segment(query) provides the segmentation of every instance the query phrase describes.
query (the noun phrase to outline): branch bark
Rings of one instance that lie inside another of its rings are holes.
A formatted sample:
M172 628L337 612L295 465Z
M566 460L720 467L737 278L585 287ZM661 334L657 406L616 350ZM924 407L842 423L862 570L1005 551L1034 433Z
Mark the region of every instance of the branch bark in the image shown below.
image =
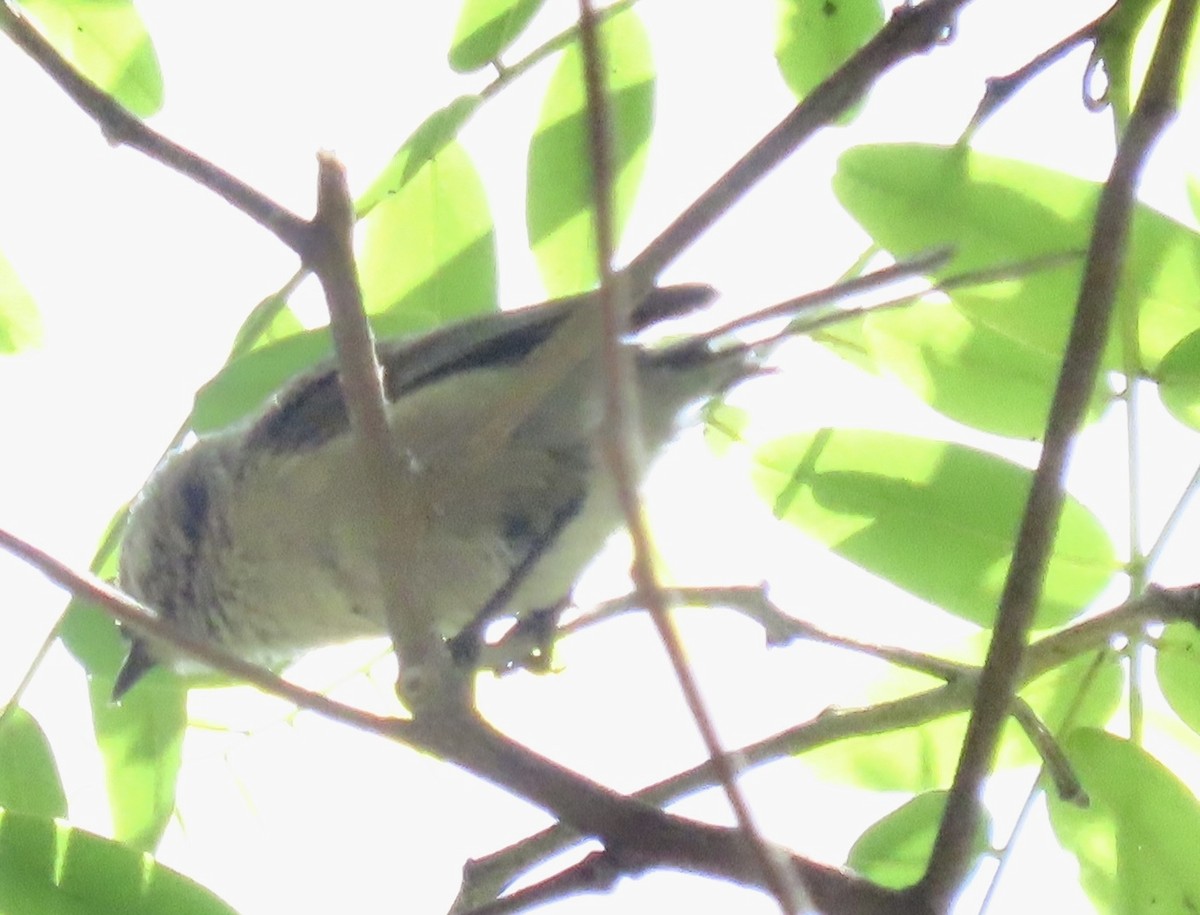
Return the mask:
M994 634L980 679L963 749L930 861L921 884L933 911L946 912L969 863L971 842L980 814L980 789L993 761L1002 725L1007 717L1022 668L1029 627L1042 592L1042 585L1064 499L1063 478L1077 432L1082 424L1107 339L1136 199L1136 186L1154 143L1175 112L1183 63L1196 13L1196 0L1171 0L1142 92L1100 197L1075 314L1047 424L1041 456L1034 477L999 606Z
M94 121L111 144L129 146L207 188L269 230L291 249L299 253L304 246L308 231L308 222L226 171L152 129L75 70L33 26L9 0L0 0L0 29L20 48Z
M845 739L915 727L970 708L978 683L978 670L970 670L940 687L867 707L833 710L734 751L749 768L788 758ZM1184 621L1200 627L1200 584L1178 589L1149 588L1146 593L1108 611L1041 639L1028 650L1020 677L1021 687L1067 662L1086 653L1107 651L1115 636L1138 629L1151 622ZM499 894L522 873L579 841L584 836L562 823L539 832L493 854L474 861L465 875L460 900L462 906L477 906ZM660 808L693 793L713 786L718 778L710 761L641 789L632 796ZM842 647L859 650L850 640L838 639ZM891 650L879 653L891 660Z

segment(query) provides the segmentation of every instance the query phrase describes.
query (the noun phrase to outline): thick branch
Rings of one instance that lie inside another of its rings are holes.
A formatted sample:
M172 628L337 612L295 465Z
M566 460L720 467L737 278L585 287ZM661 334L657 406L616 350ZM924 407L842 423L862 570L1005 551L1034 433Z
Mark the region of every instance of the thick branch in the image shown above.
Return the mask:
M964 670L962 675L943 686L863 708L831 710L817 717L734 751L748 768L792 757L841 740L915 727L970 708L979 678ZM1149 588L1146 593L1104 613L1046 637L1028 649L1020 679L1022 687L1084 653L1104 651L1118 635L1138 629L1152 621L1184 621L1200 627L1200 585L1174 589ZM465 876L460 898L462 907L477 906L499 893L520 874L580 840L581 834L561 823L474 862ZM708 761L644 788L633 796L659 808L715 784L717 775Z
M254 685L261 690L329 718L429 752L456 763L571 824L580 833L601 837L624 870L637 871L656 865L680 868L765 888L766 884L760 861L738 830L712 826L673 816L634 799L623 796L562 767L499 734L473 716L450 707L444 715L424 715L410 721L373 715L297 686L204 641L192 639L94 576L81 574L15 536L0 529L0 547L25 560L78 597L92 601L136 633L169 642L191 656ZM898 911L893 905L896 895L853 876L780 850L779 854L801 874L825 912L882 915Z
M326 717L441 756L560 817L570 829L557 828L549 842L568 843L579 835L596 835L607 841L625 870L661 864L727 878L763 888L761 864L738 831L709 826L666 814L652 807L713 782L711 761L644 791L639 799L624 797L563 768L504 737L472 717L425 716L417 722L377 716L297 686L204 641L192 639L94 576L76 571L10 533L0 530L0 547L19 557L76 596L92 601L136 633L165 641L211 666L251 683L265 692ZM933 691L865 709L828 714L738 751L752 765L850 736L876 733L927 721L968 705L974 683L965 678ZM1200 620L1200 588L1154 590L1105 615L1044 639L1030 653L1023 677L1031 680L1079 652L1104 645L1111 636L1150 618ZM786 855L823 912L880 915L922 911L909 896L882 890L858 879L794 855Z
M959 765L923 885L935 911L946 911L969 862L971 843L979 816L979 791L990 767L1021 671L1027 634L1037 605L1064 498L1063 479L1074 438L1083 421L1107 338L1135 202L1136 185L1152 146L1175 112L1183 56L1192 32L1197 0L1172 0L1143 89L1099 200L1076 312L1050 412L1042 453L1033 481L998 610L996 626L978 688Z
M429 604L413 585L412 569L395 561L399 543L420 562L420 545L424 543L428 517L415 485L405 485L405 463L391 434L382 382L371 330L363 307L352 248L353 208L343 167L331 155L319 156L318 205L304 253L305 262L320 280L330 312L330 326L338 361L339 379L360 456L362 486L351 485L349 489L364 496L360 510L374 528L377 551L376 562L383 588L388 626L400 663L402 696L415 709L462 699L462 679L454 677L435 622L424 609Z

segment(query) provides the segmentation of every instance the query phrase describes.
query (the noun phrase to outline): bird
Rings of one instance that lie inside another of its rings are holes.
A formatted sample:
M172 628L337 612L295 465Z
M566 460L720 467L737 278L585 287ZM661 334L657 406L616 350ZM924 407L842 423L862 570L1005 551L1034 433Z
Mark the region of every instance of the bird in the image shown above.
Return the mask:
M468 461L466 452L501 396L526 384L534 357L574 313L598 306L597 291L533 306L465 319L428 332L376 342L388 422L402 464L397 485L427 508L427 522L411 542L388 544L387 561L399 563L425 614L447 639L491 615L520 617L563 604L577 578L624 520L617 493L602 452L605 435L604 372L599 346L540 397L500 440L483 443L482 457ZM330 359L282 386L257 413L226 429L205 435L163 458L131 505L120 549L118 584L126 593L187 634L262 664L285 663L316 647L387 634L387 613L372 526L364 521L365 482L335 364ZM716 293L704 284L655 287L634 309L621 346L631 360L636 410L632 424L648 459L661 451L700 404L763 370L760 351L743 342L695 337L665 343L646 340L642 331L706 306ZM116 702L159 663L188 673L190 661L170 645L135 635L112 690Z

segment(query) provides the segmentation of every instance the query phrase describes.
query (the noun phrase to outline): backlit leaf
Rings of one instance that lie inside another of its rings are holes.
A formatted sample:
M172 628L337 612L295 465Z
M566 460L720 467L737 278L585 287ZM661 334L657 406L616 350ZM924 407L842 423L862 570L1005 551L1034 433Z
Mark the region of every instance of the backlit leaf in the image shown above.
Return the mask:
M755 483L760 493L773 505L775 513L865 569L958 616L990 627L1007 572L1032 472L998 457L956 444L873 430L824 429L771 442L757 452ZM1103 589L1117 569L1113 546L1098 519L1079 503L1067 498L1036 618L1037 627L1056 626L1076 616Z

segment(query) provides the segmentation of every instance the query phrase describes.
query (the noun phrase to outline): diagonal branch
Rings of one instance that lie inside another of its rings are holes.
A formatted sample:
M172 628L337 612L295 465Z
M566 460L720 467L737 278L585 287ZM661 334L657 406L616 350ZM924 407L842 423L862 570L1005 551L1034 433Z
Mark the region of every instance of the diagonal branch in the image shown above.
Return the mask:
M629 349L621 344L629 323L623 318L632 311L623 278L614 274L612 262L614 252L610 121L603 76L604 61L594 12L590 0L580 0L580 33L588 113L588 135L600 285L599 297L604 327L603 342L606 428L613 430L605 439L606 456L633 546L632 578L646 604L684 698L720 780L739 827L781 909L787 915L811 908L809 893L792 871L770 848L756 826L746 799L738 787L734 761L725 753L674 624L654 564L653 545L637 488L638 444L634 417L639 416L638 389L632 382Z
M602 836L627 869L661 863L765 888L761 867L739 831L695 823L653 809L713 782L711 761L643 790L634 798L620 796L508 740L473 718L439 720L437 715L411 721L375 715L301 687L206 642L190 638L91 574L83 574L0 528L0 548L20 558L77 597L91 601L138 634L169 642L189 655L245 681L265 692L327 718L440 756L562 818L565 823L535 838L546 855L586 835ZM968 677L936 689L872 707L827 714L737 751L753 766L838 740L922 723L969 706L975 683ZM1026 683L1079 653L1104 647L1112 636L1151 619L1180 619L1200 624L1200 586L1170 590L1154 588L1110 612L1043 639L1029 652L1021 680ZM785 859L795 868L823 912L889 915L923 910L909 907L912 900L793 854ZM478 864L477 872L489 871L488 888L508 881L495 875L512 873L513 859L511 849Z
M269 230L291 249L302 254L305 246L308 226L306 221L231 174L150 128L82 75L47 41L9 0L0 0L0 29L53 79L84 113L94 120L111 144L128 146L188 177L213 192Z
M994 634L979 684L964 745L935 846L921 884L935 911L946 911L969 861L971 841L980 815L980 787L989 770L1020 674L1030 624L1041 595L1043 580L1064 500L1063 477L1076 433L1082 424L1106 341L1126 250L1138 180L1154 143L1175 112L1180 75L1196 12L1196 0L1172 0L1141 94L1100 197L1074 319L1049 416L1042 453L1034 477L997 614Z
M0 530L0 547L11 552L78 597L92 601L139 634L170 642L191 656L242 679L265 692L332 719L439 756L557 816L579 833L600 837L624 872L636 872L652 866L675 867L764 889L768 888L760 860L739 830L714 826L671 815L639 800L622 795L565 768L502 735L472 715L450 708L445 715L427 714L408 720L375 715L297 686L266 670L199 639L192 639L94 576L79 573L11 533ZM800 874L823 912L862 915L895 915L901 895L840 871L776 848L772 851Z
M837 741L915 727L970 708L979 680L974 668L942 686L866 707L830 710L811 719L734 751L749 768L793 757ZM1076 657L1091 652L1104 652L1117 635L1139 628L1149 622L1184 621L1200 627L1200 585L1174 589L1151 587L1146 592L1108 611L1043 638L1028 650L1020 678L1022 687ZM465 871L456 912L463 908L478 907L501 892L520 875L578 842L583 836L567 824L557 824L471 863ZM632 796L659 808L718 783L712 764L707 761L644 788Z
M985 91L971 119L958 142L962 146L967 146L983 123L1012 98L1022 87L1082 44L1093 42L1104 20L1112 14L1115 6L1038 54L1016 70L1002 76L988 78L985 82Z
M840 68L815 89L802 102L682 213L629 264L630 290L635 298L649 288L656 277L712 225L758 181L822 128L830 124L857 102L886 71L909 56L927 51L943 38L956 13L970 0L926 0L919 4L897 6L887 24Z

